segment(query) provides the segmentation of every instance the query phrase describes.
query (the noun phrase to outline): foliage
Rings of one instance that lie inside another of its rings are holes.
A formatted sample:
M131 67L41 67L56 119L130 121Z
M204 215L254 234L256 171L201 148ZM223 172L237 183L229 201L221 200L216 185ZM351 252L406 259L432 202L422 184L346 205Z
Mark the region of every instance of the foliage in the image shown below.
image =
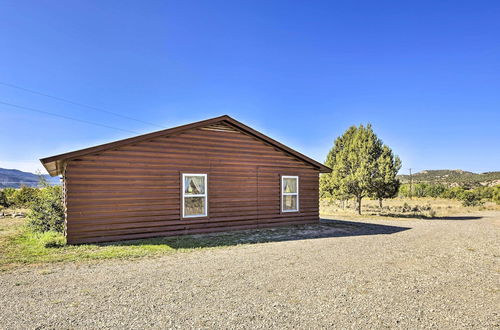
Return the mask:
M379 206L382 207L382 199L395 197L398 193L400 182L396 177L398 172L401 167L401 161L397 155L396 157L388 146L384 145L382 148L382 152L376 161L377 166L377 170L372 182L371 188L373 197L379 200Z
M495 186L495 187L481 186L474 189L466 189L463 187L447 187L441 184L421 183L413 184L412 194L410 196L409 184L404 184L400 186L398 195L401 197L426 197L454 199L462 201L464 206L473 206L480 205L485 201L496 201L495 196L500 201L500 185Z
M477 206L483 204L480 195L473 191L466 191L464 192L463 192L460 198L462 201L463 206L469 207L470 206Z
M500 205L500 185L498 185L494 187L493 193L492 195L492 199L495 203Z
M33 203L30 204L30 208L28 214L28 227L35 232L47 232L52 231L61 233L64 232L64 208L62 200L62 190L61 186L47 186L39 189L37 194Z
M478 187L482 185L491 184L496 181L500 180L500 171L480 173L474 173L461 170L425 170L412 175L413 182L423 182L436 184L439 183L447 185L457 184L469 188ZM410 179L410 175L398 175L399 179L404 183L408 183Z
M362 125L350 127L344 134L336 139L333 146L328 155L324 164L332 168L332 173L322 175L320 179L321 197L331 197L343 200L354 197L357 203L358 213L361 213L361 199L367 196L375 196L380 199L394 196L397 192L400 183L395 177L401 165L399 158L393 155L391 149L383 144L373 131L372 127L369 123L366 127Z
M461 187L451 187L453 188L449 188L442 193L441 196L441 197L451 199L460 199L461 197L465 191L465 189Z
M16 192L16 189L12 188L6 188L2 189L2 192L5 197L6 203L2 206L8 207L14 204L14 196Z
M482 186L474 189L475 193L477 193L480 197L481 199L492 200L495 188L494 187Z
M9 203L6 195L4 191L2 190L0 190L0 208L8 207L9 205Z
M346 200L350 198L350 196L347 191L345 191L338 181L336 181L331 173L327 174L322 174L320 178L320 197L329 197L340 200ZM333 169L335 168L336 159L337 155L345 148L349 142L356 129L353 125L341 136L337 138L332 148L329 152L326 159L325 164L329 167Z
M410 184L405 184L401 185L398 193L400 197L439 197L448 189L444 185L440 184L418 183L412 184L412 190L410 195Z
M38 189L36 188L24 186L19 189L15 190L15 191L12 197L12 205L19 207L26 207L36 200L38 192Z

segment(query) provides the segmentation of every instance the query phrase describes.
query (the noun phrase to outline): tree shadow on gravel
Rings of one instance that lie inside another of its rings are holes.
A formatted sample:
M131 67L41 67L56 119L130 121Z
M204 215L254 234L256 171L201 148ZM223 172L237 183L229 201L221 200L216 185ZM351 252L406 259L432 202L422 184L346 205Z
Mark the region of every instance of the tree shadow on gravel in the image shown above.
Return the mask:
M382 235L391 234L411 229L407 227L392 226L367 223L338 220L330 220L322 219L320 223L314 224L299 225L283 227L245 230L182 236L170 237L161 237L145 239L103 243L97 244L103 246L138 246L165 245L174 249L188 249L218 247L262 243L291 241L324 238L369 235Z
M407 213L408 214L392 213L382 213L378 214L370 214L372 215L376 215L381 217L402 218L411 219L434 220L476 220L484 218L481 216L436 216L432 217L427 215Z
M444 216L442 217L426 218L426 220L453 220L463 220L478 220L484 218L481 216Z

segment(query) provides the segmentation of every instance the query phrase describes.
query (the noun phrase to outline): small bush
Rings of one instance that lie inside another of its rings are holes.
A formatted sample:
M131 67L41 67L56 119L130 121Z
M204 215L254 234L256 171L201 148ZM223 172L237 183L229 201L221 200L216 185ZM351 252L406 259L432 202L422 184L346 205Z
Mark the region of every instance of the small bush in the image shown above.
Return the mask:
M36 188L24 186L14 192L12 196L12 205L13 205L17 207L27 207L36 200L38 193L38 189Z
M472 191L465 191L461 194L460 198L462 201L462 205L468 207L482 205L483 203L480 196L474 192Z
M461 187L453 187L444 191L441 195L442 198L453 199L459 199L465 190Z
M411 211L411 208L409 204L405 202L403 205L402 210L400 211L404 212L408 212Z
M62 188L59 186L46 186L46 187L39 189L34 201L30 204L30 208L28 214L28 228L35 232L47 232L52 231L60 233L64 233L64 208L62 200Z
M0 191L0 205L4 206L6 208L14 204L14 194L16 193L16 189L12 188L5 188Z
M500 185L498 185L494 187L494 190L492 195L492 199L495 203L500 205Z
M5 194L3 190L0 190L0 207L8 207L9 205L6 194Z

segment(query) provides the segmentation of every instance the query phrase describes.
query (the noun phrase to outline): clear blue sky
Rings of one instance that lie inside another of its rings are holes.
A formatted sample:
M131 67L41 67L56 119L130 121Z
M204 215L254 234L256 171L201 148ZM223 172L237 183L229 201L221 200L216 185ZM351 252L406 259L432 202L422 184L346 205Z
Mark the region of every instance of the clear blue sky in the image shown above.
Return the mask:
M411 166L414 170L456 168L480 172L500 169L500 1L163 1L3 1L0 12L0 81L112 111L167 127L227 114L322 162L335 138L351 125L371 122L377 134L403 159L403 173ZM67 120L0 104L0 166L33 171L42 168L39 158L128 137L135 134ZM155 131L157 127L80 107L0 85L0 101L38 109L141 133Z

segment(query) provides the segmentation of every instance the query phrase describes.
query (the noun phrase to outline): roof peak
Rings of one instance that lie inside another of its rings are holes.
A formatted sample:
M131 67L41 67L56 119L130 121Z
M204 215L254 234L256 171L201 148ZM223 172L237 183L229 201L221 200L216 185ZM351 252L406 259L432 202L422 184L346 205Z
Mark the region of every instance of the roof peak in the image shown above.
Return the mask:
M166 135L177 134L186 130L212 125L224 121L244 132L258 138L307 163L317 168L322 172L329 172L332 170L324 165L290 148L271 138L236 120L228 115L220 116L171 128L161 130L132 137L103 144L40 159L40 160L50 175L55 176L63 173L65 164L69 160L82 156L118 147L129 144L143 141Z

